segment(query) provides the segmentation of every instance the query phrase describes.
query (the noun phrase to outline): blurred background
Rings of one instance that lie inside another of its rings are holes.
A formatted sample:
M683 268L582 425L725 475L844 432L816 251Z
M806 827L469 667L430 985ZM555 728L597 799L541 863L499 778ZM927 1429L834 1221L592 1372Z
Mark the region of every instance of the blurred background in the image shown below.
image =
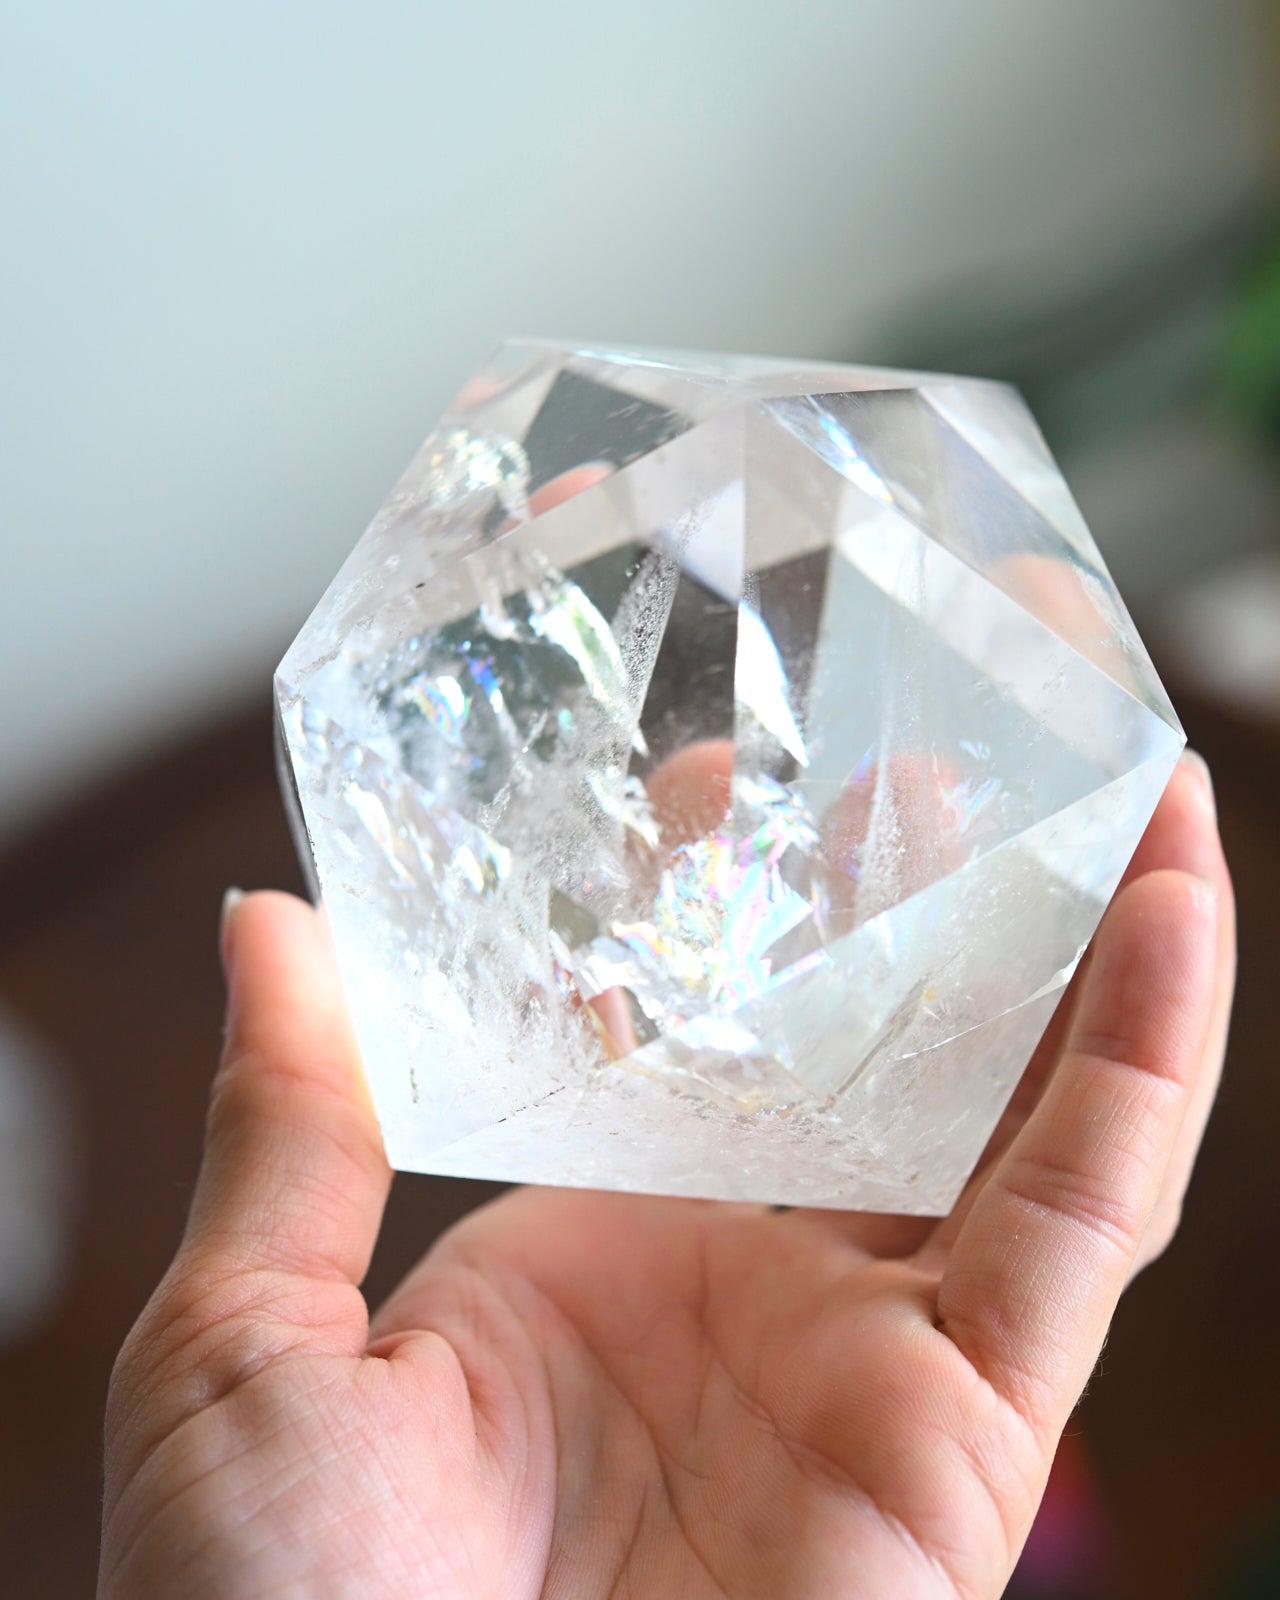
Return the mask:
M910 6L863 0L655 0L628 6L394 3L26 4L0 10L0 1319L0 1591L45 1598L88 1593L95 1565L102 1401L113 1353L175 1246L191 1184L220 1023L215 918L225 884L299 886L270 764L269 672L449 395L497 338L512 332L920 365L1009 377L1027 392L1196 744L1210 757L1241 898L1242 986L1227 1078L1175 1249L1132 1289L1071 1433L1014 1593L1168 1600L1280 1594L1280 1418L1273 1142L1280 1091L1270 1019L1280 875L1280 212L1280 15L1266 0L914 0ZM369 1289L381 1292L446 1222L492 1192L480 1184L399 1178Z

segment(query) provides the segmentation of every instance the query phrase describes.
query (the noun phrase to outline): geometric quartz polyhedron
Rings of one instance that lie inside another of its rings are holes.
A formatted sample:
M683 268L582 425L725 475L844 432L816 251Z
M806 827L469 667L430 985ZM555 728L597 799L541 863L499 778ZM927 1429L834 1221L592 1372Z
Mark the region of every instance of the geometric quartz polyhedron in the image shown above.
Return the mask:
M835 365L520 343L508 344L468 382L408 469L283 660L276 680L283 767L329 921L372 1095L393 1165L435 1173L797 1204L926 1213L947 1211L983 1148L1151 814L1184 742L1180 727L1068 490L1017 392L990 382Z

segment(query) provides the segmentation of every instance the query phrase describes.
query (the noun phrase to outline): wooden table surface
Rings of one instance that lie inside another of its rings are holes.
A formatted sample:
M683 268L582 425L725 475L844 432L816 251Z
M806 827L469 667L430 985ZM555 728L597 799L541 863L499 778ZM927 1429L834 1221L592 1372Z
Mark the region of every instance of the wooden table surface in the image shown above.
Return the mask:
M67 1069L79 1146L74 1264L64 1293L48 1319L20 1344L0 1352L0 1594L54 1600L91 1593L96 1559L103 1395L115 1350L177 1243L198 1157L204 1100L217 1049L222 996L214 938L220 899L226 885L300 887L275 785L267 716L238 717L92 794L0 857L0 999L48 1041ZM1280 899L1280 736L1183 698L1189 733L1215 766L1223 827L1241 895L1242 982L1227 1076L1176 1245L1126 1296L1101 1364L1074 1423L1093 1459L1134 1600L1186 1600L1219 1592L1214 1576L1231 1549L1280 1514L1280 1281L1276 1272L1280 1158L1280 1080L1272 1015L1280 993L1275 922ZM400 1176L367 1287L375 1300L446 1224L494 1191L493 1185Z

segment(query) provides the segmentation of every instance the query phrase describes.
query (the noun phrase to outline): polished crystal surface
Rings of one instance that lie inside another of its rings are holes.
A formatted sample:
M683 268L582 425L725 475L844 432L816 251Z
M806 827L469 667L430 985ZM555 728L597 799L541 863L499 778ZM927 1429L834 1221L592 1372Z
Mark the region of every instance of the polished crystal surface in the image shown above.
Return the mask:
M1182 748L1182 731L1064 482L1017 392L991 382L856 367L511 342L468 382L389 497L282 662L276 681L284 769L316 872L390 1160L401 1168L469 1176L876 1210L944 1212L966 1179L1099 919Z

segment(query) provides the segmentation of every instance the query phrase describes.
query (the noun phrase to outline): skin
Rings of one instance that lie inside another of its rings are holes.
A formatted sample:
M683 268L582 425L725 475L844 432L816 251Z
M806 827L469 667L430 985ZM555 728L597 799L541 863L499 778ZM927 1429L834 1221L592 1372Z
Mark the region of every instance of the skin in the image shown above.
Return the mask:
M1093 1367L1124 1284L1169 1243L1222 1065L1234 964L1232 894L1202 767L1184 760L1029 1073L955 1213L940 1222L541 1189L519 1190L478 1211L444 1237L372 1316L360 1292L390 1181L320 920L301 902L270 892L241 899L223 927L230 1010L225 1051L211 1095L206 1152L188 1226L175 1260L120 1352L108 1404L101 1596L533 1596L992 1597L1000 1595L1035 1513L1059 1436Z

